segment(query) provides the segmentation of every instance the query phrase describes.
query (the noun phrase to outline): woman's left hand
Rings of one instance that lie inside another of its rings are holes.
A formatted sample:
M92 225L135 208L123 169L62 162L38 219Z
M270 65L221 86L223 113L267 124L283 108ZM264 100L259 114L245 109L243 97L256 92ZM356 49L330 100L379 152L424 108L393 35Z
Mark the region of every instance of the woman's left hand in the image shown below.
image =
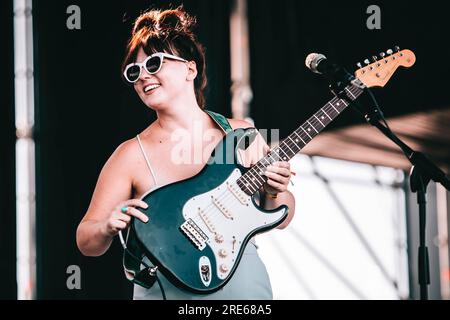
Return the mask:
M290 167L290 163L285 161L277 161L268 166L265 172L268 179L264 186L264 190L271 195L275 195L279 193L283 192L287 190L288 185L291 175Z

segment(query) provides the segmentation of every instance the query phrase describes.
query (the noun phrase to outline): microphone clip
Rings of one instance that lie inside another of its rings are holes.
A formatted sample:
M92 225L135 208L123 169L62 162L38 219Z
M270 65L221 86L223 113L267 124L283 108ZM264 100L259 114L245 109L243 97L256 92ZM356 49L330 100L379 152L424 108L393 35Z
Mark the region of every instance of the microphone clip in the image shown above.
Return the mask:
M374 126L384 120L384 115L378 104L378 103L370 89L366 87L361 95L353 102L354 109L364 116L365 120L370 124Z
M345 89L351 82L355 80L355 77L351 74L344 68L333 64L332 68L333 68L332 72L327 73L329 82L329 88L334 95L347 101L348 97L343 93Z

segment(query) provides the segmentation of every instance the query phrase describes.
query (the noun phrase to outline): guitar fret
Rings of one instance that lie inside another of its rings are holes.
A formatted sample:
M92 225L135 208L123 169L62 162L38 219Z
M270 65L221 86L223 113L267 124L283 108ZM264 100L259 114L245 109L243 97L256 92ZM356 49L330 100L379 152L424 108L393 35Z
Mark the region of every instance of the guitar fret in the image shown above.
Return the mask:
M262 162L263 160L267 162L268 165L272 164L266 160L266 157L261 160Z
M237 181L238 186L244 191L246 191L246 190L243 189L247 189L247 191L250 191L249 189L244 182L245 181L245 177L244 175L240 177Z
M297 137L296 139L295 137L295 142L297 145L297 146L299 149L300 150L303 148L298 146L298 145L300 142ZM294 131L293 134L295 134L298 138L299 136L300 140L302 140L304 146L306 144L305 141L304 142L302 138L300 138L301 137L297 134L298 133Z
M252 175L254 179L256 179L257 182L260 183L260 180L259 179L263 177L260 177L256 172L254 175L253 170L248 170L249 174L251 174ZM255 182L255 180L250 180L253 182ZM258 186L258 184L254 184L257 186ZM255 175L256 173L256 177Z
M272 155L270 154L269 153L269 157L275 161L273 162L279 161L276 159L272 158ZM270 163L271 164L274 162Z
M253 194L260 188L256 185L258 184L251 184L251 182L249 180L247 173L241 177L244 181L244 187L252 194Z
M260 176L264 174L264 170L261 170L260 165L262 165L258 162L259 163L256 163L254 167L253 166L252 170L254 169L256 172L263 180L265 183L265 181L264 177ZM264 165L263 168L265 169Z
M266 181L263 179L265 178L261 176L262 172L260 175L260 171L259 173L256 166L255 165L252 169L254 176L255 174L258 178L258 182L262 183L261 182L262 180L262 182Z
M293 154L294 156L295 154L295 152L291 149L287 143L284 143L287 147ZM287 154L286 155L290 158Z
M334 105L329 102L328 105L329 103L331 107L339 114L340 112L333 106ZM330 117L330 119L331 119L331 118Z
M344 110L346 106L348 106L347 102L345 100L341 99L335 104L338 106L340 106L342 103L344 106L344 108L341 108L343 109L339 111L342 112Z
M289 157L287 153L285 152L284 152L283 148L279 147L278 146L279 150L281 150L284 154L284 155Z
M299 134L298 135L296 131L294 131L294 132L300 139L304 144L305 146L307 144L302 138Z
M313 125L307 120L307 123L317 132L315 133L319 133Z
M251 187L255 189L253 191L251 190L253 192L255 191L259 189L256 184L256 189L254 184L253 186L252 183L251 179L245 175L241 176L245 178L243 179L245 179L247 184L246 185L248 188Z
M331 122L332 120L332 118L326 113L324 109L322 109L323 113L330 119Z
M265 157L258 161L258 163L261 163L264 168L264 170L268 166L272 164L272 162L271 162L267 159L272 157L271 156L270 154L266 156ZM272 158L275 162L277 160L275 160ZM264 162L266 163L263 163Z
M319 118L315 115L313 116L320 122L323 127L325 127L325 126Z
M299 127L307 134L307 135L310 139L311 141L312 139L312 138L302 126Z
M353 99L357 99L356 98L353 94L348 88L347 86L345 89L353 98Z
M259 161L258 161L252 169L254 169L255 173L261 178L264 183L265 179L264 177L263 177L266 166ZM262 166L262 170L261 168Z
M298 146L296 142L297 141L294 141L291 137L291 136L290 134L287 138L291 140L294 145L294 146L298 148ZM300 147L299 150L297 151L300 151ZM293 153L296 154L296 152Z

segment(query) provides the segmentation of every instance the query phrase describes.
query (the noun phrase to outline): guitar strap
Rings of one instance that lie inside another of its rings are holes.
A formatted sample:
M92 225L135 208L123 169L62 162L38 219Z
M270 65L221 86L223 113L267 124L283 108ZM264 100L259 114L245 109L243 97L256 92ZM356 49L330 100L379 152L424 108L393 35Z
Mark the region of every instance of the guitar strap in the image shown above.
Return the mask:
M155 281L155 274L150 272L148 266L149 264L144 262L143 260L145 256L140 244L136 237L134 228L130 227L127 234L123 256L123 267L127 279L147 289L151 288ZM204 110L221 128L226 134L233 130L226 117L218 113L207 110ZM146 268L141 269L142 264Z
M205 110L206 113L210 115L213 120L222 128L225 133L230 133L228 132L232 131L232 128L227 119L227 118L222 115L218 113L213 112L208 110Z

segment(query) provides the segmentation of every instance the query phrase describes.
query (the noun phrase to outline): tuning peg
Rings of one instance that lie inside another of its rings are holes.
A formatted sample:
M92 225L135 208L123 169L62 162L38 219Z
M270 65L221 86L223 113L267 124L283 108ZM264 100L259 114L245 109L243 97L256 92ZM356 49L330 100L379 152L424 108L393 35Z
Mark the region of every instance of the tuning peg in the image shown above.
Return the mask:
M362 68L362 66L361 62L359 62L356 64L358 68Z
M393 52L393 50L391 49L389 49L385 52L389 55L391 55Z
M400 50L399 46L395 46L394 49L395 52L399 52Z
M365 59L364 62L366 65L370 64L370 63L369 59Z
M381 58L384 58L386 54L383 52L382 52L379 54Z

